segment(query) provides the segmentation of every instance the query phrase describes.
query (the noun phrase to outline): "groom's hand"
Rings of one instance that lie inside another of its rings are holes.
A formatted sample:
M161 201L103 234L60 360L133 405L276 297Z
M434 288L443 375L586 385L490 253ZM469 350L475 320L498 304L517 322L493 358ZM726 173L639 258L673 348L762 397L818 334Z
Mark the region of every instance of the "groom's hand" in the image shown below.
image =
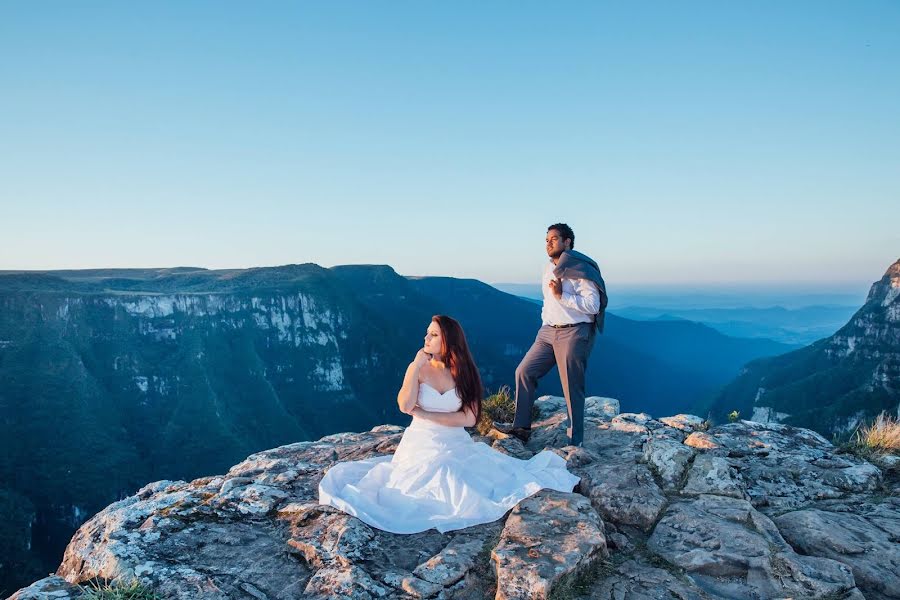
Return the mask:
M551 279L548 285L552 293L557 299L561 299L562 295L562 284L561 280L557 279Z

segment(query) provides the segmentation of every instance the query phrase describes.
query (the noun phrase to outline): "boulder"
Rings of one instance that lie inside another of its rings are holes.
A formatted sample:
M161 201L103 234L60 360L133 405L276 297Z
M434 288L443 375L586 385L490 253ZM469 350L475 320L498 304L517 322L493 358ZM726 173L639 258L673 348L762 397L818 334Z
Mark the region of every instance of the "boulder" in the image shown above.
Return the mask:
M900 598L900 509L900 500L894 498L895 502L869 508L860 514L809 509L789 512L773 519L786 540L796 549L804 554L836 560L851 568L858 586L868 599Z
M585 498L576 494L566 494L544 490L520 502L512 511L506 522L499 542L492 552L492 559L496 565L497 583L496 600L537 600L549 598L552 591L564 578L576 575L607 555L606 540L602 521Z
M798 555L782 537L770 519L753 508L748 501L724 496L702 495L695 499L675 502L667 510L647 542L648 549L685 571L710 595L735 598L842 597L859 593L852 572L846 565L831 559Z

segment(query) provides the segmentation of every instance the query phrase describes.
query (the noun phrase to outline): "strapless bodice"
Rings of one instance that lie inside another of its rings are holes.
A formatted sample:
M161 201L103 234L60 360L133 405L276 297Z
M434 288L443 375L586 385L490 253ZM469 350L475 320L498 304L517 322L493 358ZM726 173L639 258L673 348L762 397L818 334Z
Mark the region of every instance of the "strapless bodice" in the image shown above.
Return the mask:
M457 393L455 387L441 394L434 388L426 383L420 383L417 402L419 406L425 410L433 412L456 412L461 408L462 402Z

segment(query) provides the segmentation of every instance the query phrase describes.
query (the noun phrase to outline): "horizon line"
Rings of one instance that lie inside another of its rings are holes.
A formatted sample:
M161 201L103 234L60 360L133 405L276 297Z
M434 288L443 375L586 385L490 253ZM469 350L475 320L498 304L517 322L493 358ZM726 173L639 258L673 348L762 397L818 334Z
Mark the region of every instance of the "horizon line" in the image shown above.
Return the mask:
M832 288L836 286L845 287L868 286L877 281L863 278L825 281L818 279L795 279L693 280L665 281L655 280L651 282L639 280L617 280L614 285L621 290L625 288L640 289L677 289L682 290L692 288L745 288L749 286L758 286L788 288L819 286ZM113 266L101 267L22 269L0 269L0 274L14 274L95 271L187 270L199 270L211 272L274 268L296 265L313 265L326 269L347 266L389 267L403 277L449 277L457 279L472 279L494 286L541 286L537 281L490 281L473 276L459 276L440 274L403 274L387 263L344 263L332 265L327 267L311 261L302 262L242 267L232 267L214 268L191 265L145 267L119 267Z

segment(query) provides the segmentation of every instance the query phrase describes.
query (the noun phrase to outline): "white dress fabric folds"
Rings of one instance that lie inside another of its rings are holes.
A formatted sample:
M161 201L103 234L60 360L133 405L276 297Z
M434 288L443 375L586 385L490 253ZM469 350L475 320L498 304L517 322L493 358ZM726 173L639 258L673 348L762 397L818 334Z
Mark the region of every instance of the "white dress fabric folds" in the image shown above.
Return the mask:
M436 528L441 533L497 520L520 501L544 488L570 493L580 478L567 471L565 460L553 452L543 451L528 460L521 460L499 452L480 442L474 442L464 428L443 426L420 418L413 418L393 455L336 464L329 469L319 485L319 502L335 507L378 529L394 533L409 534ZM442 394L424 382L419 387L418 404L425 410L437 412L456 412L461 406L461 401L454 388Z

